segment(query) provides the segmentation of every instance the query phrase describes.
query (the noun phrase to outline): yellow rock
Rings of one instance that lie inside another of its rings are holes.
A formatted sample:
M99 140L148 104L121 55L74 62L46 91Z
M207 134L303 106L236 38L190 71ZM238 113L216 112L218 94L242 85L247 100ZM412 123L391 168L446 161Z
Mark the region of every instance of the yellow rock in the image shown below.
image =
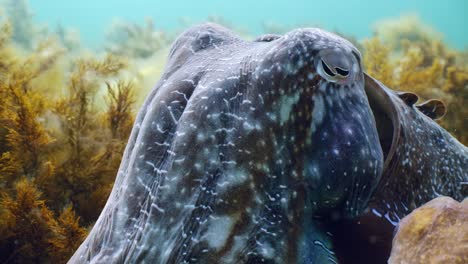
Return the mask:
M425 264L440 263L461 264L468 263L468 198L460 203L449 197L439 197L427 203L414 211L400 221L397 233L393 241L393 245L391 255L388 263L393 264Z

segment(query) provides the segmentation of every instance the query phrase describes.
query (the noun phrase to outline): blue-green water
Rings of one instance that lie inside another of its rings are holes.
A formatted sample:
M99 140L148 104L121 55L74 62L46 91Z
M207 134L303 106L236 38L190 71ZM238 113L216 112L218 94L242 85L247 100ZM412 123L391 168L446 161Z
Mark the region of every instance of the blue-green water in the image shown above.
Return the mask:
M457 48L465 48L468 44L468 35L466 29L468 22L468 1L464 0L441 1L433 0L395 0L391 1L357 0L336 1L320 0L257 0L253 1L245 0L228 1L216 0L166 0L162 1L152 0L90 0L72 1L50 0L31 0L30 5L35 15L36 23L44 23L52 26L59 22L66 27L73 27L78 29L82 40L88 45L95 46L103 39L105 30L114 18L120 18L137 23L143 23L145 17L152 17L157 27L163 30L180 30L189 25L180 22L187 21L191 24L203 22L210 16L220 16L235 26L243 29L254 35L262 33L262 23L271 23L291 27L302 24L313 25L354 35L359 39L372 36L372 26L379 20L390 18L397 18L402 15L409 14L418 15L422 21L441 33L449 44Z

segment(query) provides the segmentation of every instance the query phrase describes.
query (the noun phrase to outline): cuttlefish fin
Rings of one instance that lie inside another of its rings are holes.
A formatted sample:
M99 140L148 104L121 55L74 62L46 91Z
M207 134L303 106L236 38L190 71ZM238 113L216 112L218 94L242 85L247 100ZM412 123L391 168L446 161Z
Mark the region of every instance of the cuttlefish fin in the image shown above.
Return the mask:
M416 108L424 114L434 120L440 119L441 118L445 115L446 111L446 107L444 103L440 100L435 99L431 99L431 100L426 101L416 106Z
M408 106L413 106L419 99L419 98L415 93L409 92L397 92L398 97L404 101Z

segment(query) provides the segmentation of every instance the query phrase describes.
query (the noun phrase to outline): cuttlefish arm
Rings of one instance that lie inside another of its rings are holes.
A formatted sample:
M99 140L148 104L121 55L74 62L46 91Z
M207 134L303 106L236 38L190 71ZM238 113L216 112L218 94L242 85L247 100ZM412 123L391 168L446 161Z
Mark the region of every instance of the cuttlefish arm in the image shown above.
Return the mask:
M380 138L385 155L383 175L370 203L369 207L375 214L380 215L394 224L414 209L434 198L441 195L447 195L459 200L463 200L462 183L468 181L468 149L433 120L439 118L445 114L445 105L439 100L430 100L420 105L413 106L415 102L409 104L400 95L365 73L366 92L375 115Z

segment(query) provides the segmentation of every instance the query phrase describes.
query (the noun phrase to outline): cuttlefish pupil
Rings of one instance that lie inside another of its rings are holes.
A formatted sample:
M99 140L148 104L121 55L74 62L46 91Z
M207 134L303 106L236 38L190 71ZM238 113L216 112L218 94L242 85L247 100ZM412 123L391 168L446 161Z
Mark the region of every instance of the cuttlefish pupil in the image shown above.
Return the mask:
M355 74L359 71L358 68L359 68L358 63L353 61L349 58L347 56L343 56L342 52L334 50L332 51L325 51L320 57L320 59L316 65L318 73L325 79L328 81L337 83L341 84L345 84L352 80L351 75Z

